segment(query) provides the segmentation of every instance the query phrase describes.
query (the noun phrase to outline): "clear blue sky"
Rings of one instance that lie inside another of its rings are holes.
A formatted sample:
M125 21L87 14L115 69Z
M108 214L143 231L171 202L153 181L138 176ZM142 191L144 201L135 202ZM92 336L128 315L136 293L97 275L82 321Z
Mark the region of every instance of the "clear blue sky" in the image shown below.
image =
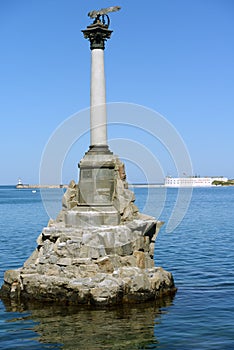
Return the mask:
M144 1L76 0L0 0L0 41L1 45L0 68L1 163L0 184L15 184L19 176L27 183L38 183L40 162L43 150L51 134L66 118L89 106L90 53L88 41L83 38L81 30L91 23L87 15L89 10L116 5L123 7L120 12L111 14L111 27L114 31L111 40L107 42L105 52L107 91L107 102L128 102L142 105L157 111L169 121L181 135L191 156L194 174L205 175L223 175L234 179L234 39L234 0L148 0ZM80 159L79 151L75 162L64 162L67 167L64 177L64 182L77 175L77 163ZM135 178L130 166L129 175L131 181L141 181L141 177ZM156 154L159 160L162 155ZM89 143L83 149L88 149ZM163 172L170 172L169 168Z

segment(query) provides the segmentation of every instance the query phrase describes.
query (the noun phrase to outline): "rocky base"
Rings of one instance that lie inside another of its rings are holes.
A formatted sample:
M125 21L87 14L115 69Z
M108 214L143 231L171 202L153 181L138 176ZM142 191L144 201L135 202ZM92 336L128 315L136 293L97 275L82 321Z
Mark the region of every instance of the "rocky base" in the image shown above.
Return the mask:
M160 267L157 267L143 271L138 268L123 267L108 275L99 272L95 277L71 279L66 278L40 275L39 274L29 275L24 274L19 270L11 271L7 271L5 277L5 281L1 289L1 298L14 300L15 302L28 301L51 302L76 305L80 304L93 305L103 305L105 306L122 304L139 303L150 301L154 301L168 295L173 295L176 291L171 274ZM12 280L14 275L14 283Z
M25 262L23 267L16 270L9 270L5 272L4 281L0 294L2 299L10 299L17 302L29 300L44 302L55 302L67 304L110 305L129 303L138 303L156 299L168 294L172 294L176 291L172 274L159 267L155 267L153 257L155 240L162 223L156 221L149 217L142 216L141 219L133 220L123 225L80 228L70 228L61 223L50 223L39 236L37 241L38 246L29 259Z
M71 181L62 201L62 209L55 221L50 220L48 226L44 228L37 240L37 248L25 263L23 267L16 270L9 270L5 272L3 285L0 292L0 298L18 302L29 300L43 302L55 302L67 304L112 305L128 303L138 303L156 299L168 294L174 294L176 290L172 274L154 265L154 248L157 235L163 223L140 213L134 203L135 199L134 193L128 189L124 165L118 158L111 153L103 154L91 149L80 163L81 173L79 184ZM89 201L94 204L89 206Z

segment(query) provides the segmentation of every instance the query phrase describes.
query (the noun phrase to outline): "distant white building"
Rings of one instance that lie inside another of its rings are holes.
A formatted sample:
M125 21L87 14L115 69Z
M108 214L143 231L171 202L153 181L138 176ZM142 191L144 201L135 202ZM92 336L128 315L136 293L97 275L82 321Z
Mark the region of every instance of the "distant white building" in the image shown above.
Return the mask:
M194 176L188 177L177 177L179 178L167 176L165 179L165 186L168 187L208 187L213 186L212 183L214 181L221 181L225 182L228 181L228 178L224 177L192 177Z

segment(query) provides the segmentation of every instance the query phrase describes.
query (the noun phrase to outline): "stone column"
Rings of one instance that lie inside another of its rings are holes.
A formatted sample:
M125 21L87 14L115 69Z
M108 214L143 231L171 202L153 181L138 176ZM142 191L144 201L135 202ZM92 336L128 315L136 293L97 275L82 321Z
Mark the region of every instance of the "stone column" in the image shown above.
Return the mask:
M105 41L110 38L112 31L108 29L107 25L103 24L99 19L98 21L87 27L83 32L85 38L89 39L90 43L91 55L91 77L90 100L90 147L106 149L108 148L107 143L107 127L106 104L106 91L105 80L104 57Z
M90 102L90 145L93 146L107 145L107 131L106 104L105 83L104 60L104 50L100 49L93 49L91 52L92 56L91 61L91 79Z
M102 225L118 225L120 221L120 212L113 206L113 201L115 193L116 175L116 156L109 150L107 142L107 127L106 104L106 94L104 64L104 57L105 41L110 38L112 32L105 23L104 19L98 14L93 23L82 31L85 38L89 39L91 52L91 68L90 107L90 147L88 151L80 161L78 166L80 167L79 181L77 189L77 201L78 205L65 213L65 224L68 226L77 227L89 225L99 226Z

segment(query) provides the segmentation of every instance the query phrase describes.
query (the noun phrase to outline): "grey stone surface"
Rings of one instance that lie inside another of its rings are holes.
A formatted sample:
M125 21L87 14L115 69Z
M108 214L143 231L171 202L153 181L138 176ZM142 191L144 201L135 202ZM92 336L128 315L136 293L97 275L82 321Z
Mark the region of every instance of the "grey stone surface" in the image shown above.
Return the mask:
M137 303L149 300L154 300L164 294L172 294L176 291L172 275L160 267L154 267L154 250L156 237L163 223L149 216L140 213L134 203L135 199L134 194L127 187L126 176L124 166L116 156L111 154L99 157L103 161L109 159L108 168L112 164L113 185L108 188L111 199L106 205L106 199L101 195L98 199L102 205L97 206L80 203L80 190L81 180L78 185L72 180L62 200L62 209L56 220L50 220L37 239L38 246L22 267L16 270L9 270L5 272L3 285L0 292L1 296L19 302L23 300L32 300L76 304L112 305L122 303ZM94 156L98 158L93 149L90 155L80 163L80 167L89 165ZM105 175L105 188L107 188L110 173L101 171L101 176Z
M56 222L43 229L37 241L40 244L20 269L5 271L4 284L1 290L1 295L18 301L27 299L43 301L64 302L74 304L99 304L104 305L144 301L153 299L160 294L175 293L175 288L172 275L168 272L159 267L154 267L154 261L150 253L152 249L153 242L149 244L150 238L147 234L154 225L156 230L153 235L157 235L161 222L157 222L152 218L147 220L137 219L125 224L114 226L109 226L78 228L71 228Z
M101 153L92 149L87 152L79 164L80 170L79 182L77 185L72 179L62 201L63 208L57 218L56 222L65 222L66 226L73 227L77 227L89 225L97 226L108 225L115 225L135 219L140 216L138 209L135 205L135 196L133 192L128 189L124 164L120 161L118 157L108 150L106 147Z

